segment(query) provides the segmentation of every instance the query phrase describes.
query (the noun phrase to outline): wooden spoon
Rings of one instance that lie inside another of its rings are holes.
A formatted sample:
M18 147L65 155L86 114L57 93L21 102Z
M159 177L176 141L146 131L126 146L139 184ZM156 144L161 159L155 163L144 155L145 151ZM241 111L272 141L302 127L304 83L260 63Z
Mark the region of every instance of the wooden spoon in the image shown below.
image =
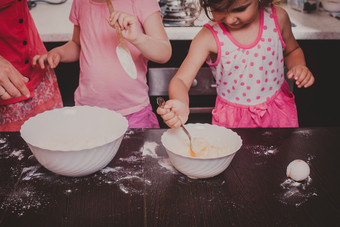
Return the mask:
M114 25L117 35L119 41L119 45L117 46L116 51L120 63L125 71L132 79L136 79L137 77L137 72L135 64L133 60L129 49L126 44L118 23L116 22ZM114 9L112 5L111 0L106 0L109 11L111 15L114 11Z

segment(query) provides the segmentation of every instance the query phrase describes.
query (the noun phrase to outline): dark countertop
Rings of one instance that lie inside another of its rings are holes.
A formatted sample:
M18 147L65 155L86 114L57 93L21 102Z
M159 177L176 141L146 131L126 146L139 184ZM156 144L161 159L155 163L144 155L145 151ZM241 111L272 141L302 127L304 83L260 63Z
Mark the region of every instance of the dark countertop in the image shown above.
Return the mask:
M108 166L101 171L87 177L73 178L55 175L39 165L18 132L8 133L0 132L0 226L332 226L337 223L340 215L340 198L339 167L340 127L320 127L315 128L281 129L234 129L243 138L243 145L226 171L214 178L197 180L190 179L173 169L164 148L160 143L160 137L165 129L131 129L127 131L117 155ZM294 159L302 159L308 162L311 168L310 178L301 183L293 182L285 176L286 166Z

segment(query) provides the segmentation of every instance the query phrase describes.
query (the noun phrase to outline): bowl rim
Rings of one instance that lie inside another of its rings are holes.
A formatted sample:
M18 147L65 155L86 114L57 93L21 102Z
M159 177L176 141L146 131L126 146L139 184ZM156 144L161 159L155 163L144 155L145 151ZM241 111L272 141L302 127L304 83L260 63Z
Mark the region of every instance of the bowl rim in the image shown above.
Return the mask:
M185 124L185 126L188 125L203 125L203 126L207 125L210 127L220 127L225 129L228 131L232 132L240 141L240 146L232 152L221 156L213 157L195 157L187 156L180 154L174 152L170 150L164 145L163 140L163 139L165 135L171 128L167 130L164 132L163 133L161 137L161 142L167 153L168 152L169 152L177 156L187 158L193 160L214 160L218 159L225 158L228 156L235 154L238 150L239 151L243 144L243 141L239 134L232 130L232 129L221 126L205 123L188 123L190 124Z
M80 106L66 106L64 107L47 110L43 112L31 117L24 122L20 129L20 135L25 142L30 145L38 148L47 150L51 151L64 152L69 152L83 150L87 150L92 149L98 147L104 146L114 141L123 136L126 132L128 128L128 121L126 118L116 111L101 107L93 106L84 105ZM123 125L124 130L122 130L122 133L117 133L117 135L113 136L110 137L110 140L106 140L100 143L98 143L92 146L85 147L61 148L50 148L45 146L41 146L31 142L25 135L25 131L28 130L27 128L31 120L38 118L51 112L67 110L68 109L74 109L76 108L85 108L96 109L104 111L109 111L121 118L120 121L123 121L124 127Z
M238 151L239 151L239 149L225 155L216 157L195 157L187 156L176 153L172 152L174 151L168 150L166 147L166 152L169 152L177 156L190 159L193 160L213 160L225 158L234 154Z

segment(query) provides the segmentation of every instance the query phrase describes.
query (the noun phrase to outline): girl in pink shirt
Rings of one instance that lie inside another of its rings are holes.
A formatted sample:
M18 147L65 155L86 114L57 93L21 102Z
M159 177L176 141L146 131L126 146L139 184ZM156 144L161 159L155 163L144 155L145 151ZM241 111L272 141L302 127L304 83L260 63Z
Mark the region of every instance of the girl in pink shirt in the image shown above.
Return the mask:
M197 72L205 61L208 63L216 80L217 90L217 97L215 107L212 113L212 123L230 128L245 127L298 127L297 112L293 94L289 91L287 82L284 77L284 62L288 69L287 78L295 81L297 87L310 87L314 82L314 77L306 66L304 56L292 33L290 20L286 12L281 8L272 4L272 0L200 0L201 4L207 15L212 14L213 18L211 22L205 25L192 42L188 55L170 83L169 90L170 99L163 108L158 108L157 112L161 115L165 123L171 127L178 127L187 121L189 112L189 101L188 92Z
M46 62L52 68L56 67L59 62L70 62L79 60L80 68L79 85L75 93L75 105L81 105L98 106L116 111L128 119L130 128L159 128L157 119L152 110L149 100L146 76L148 60L160 63L166 63L171 56L171 46L163 26L159 5L156 0L113 0L112 4L115 11L111 16L107 6L106 0L74 0L69 19L74 24L73 39L62 46L56 48L44 55L35 57L35 61L44 69ZM118 22L137 69L137 78L133 79L125 72L117 57L116 48L119 42L113 24Z

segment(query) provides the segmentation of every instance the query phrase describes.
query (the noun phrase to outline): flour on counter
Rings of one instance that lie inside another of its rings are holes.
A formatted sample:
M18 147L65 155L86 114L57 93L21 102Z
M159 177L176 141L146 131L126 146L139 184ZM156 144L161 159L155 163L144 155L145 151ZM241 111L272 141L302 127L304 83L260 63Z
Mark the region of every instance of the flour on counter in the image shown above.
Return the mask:
M159 147L159 144L155 142L150 142L146 141L141 149L141 151L143 155L143 157L149 156L157 160L159 166L160 166L164 169L173 174L179 174L179 172L175 169L171 163L169 158L167 157L158 156L155 149Z
M135 133L133 130L129 129L125 132L124 137L125 138L130 138L132 134L133 136Z
M150 142L146 141L144 144L144 145L141 149L143 156L147 156L147 155L152 157L153 158L158 158L158 156L156 152L156 149L159 145L155 142Z
M271 136L273 133L270 131L265 131L261 134L264 136Z
M108 166L103 169L94 175L93 178L100 184L114 184L118 186L120 190L126 194L142 194L144 187L144 181L148 184L149 180L145 179L143 175L142 162L143 157L141 156L140 152L136 151L132 152L130 156L123 158L118 158L119 162L113 167ZM127 168L126 163L132 164L133 168Z
M45 194L41 193L37 193L36 189L32 186L28 185L21 187L18 188L9 195L3 203L0 208L8 211L19 216L21 216L25 214L25 213L29 211L31 212L35 209L40 209L47 206L49 203L49 199Z
M8 156L13 157L17 157L19 161L20 160L21 160L25 157L23 153L25 151L23 150L16 150L12 151L12 153Z
M24 155L25 150L23 149L12 149L9 145L7 138L0 138L0 159L10 159L15 158L19 160L20 161L24 159L25 157L25 153Z
M258 158L266 157L270 157L276 155L279 151L278 147L274 146L258 145L244 145L242 148L246 150L253 155ZM269 160L260 160L260 162L256 163L255 164L259 165L264 164Z
M24 151L26 150L20 149L15 150L11 149L5 149L3 148L8 146L6 145L1 148L0 148L1 150L0 155L0 159L8 159L15 158L19 160L19 161L24 159L25 157Z
M171 163L169 158L162 158L164 159L159 159L158 162L159 165L164 168L170 172L174 174L178 174L178 172L173 166Z
M22 180L25 181L30 180L33 178L31 177L36 178L43 175L44 174L38 173L36 173L37 171L41 166L29 166L31 167L27 167L22 170L22 176L23 176Z
M307 202L310 198L318 196L317 191L313 186L312 183L312 179L309 175L305 180L301 181L294 181L293 179L289 178L288 178L283 182L280 185L282 192L276 195L276 196L281 203L287 205L298 207ZM308 165L311 165L311 161L316 157L313 155L308 154L307 157L307 161Z
M308 136L312 135L312 131L309 129L305 129L299 128L301 129L297 129L293 131L294 134L303 135L301 136L310 137Z
M105 174L113 172L115 172L119 171L123 169L123 167L116 167L114 168L110 167L106 167L99 171L100 173Z
M307 179L301 182L297 182L289 178L284 181L284 182L280 184L280 186L283 191L275 196L280 200L278 201L286 205L290 205L293 206L298 207L305 203L306 202L312 197L318 196L315 188L311 185L312 181L311 177L308 177Z
M35 158L27 159L26 164L31 164L23 167L22 165L15 168L10 168L10 173L13 178L21 176L21 181L17 186L15 191L10 194L0 206L0 210L5 210L19 216L25 215L26 212L33 212L37 209L53 207L56 195L51 193L47 194L49 190L45 188L58 188L57 192L69 197L74 193L79 193L79 189L85 184L95 187L99 187L104 184L109 185L117 185L120 190L125 194L144 194L144 181L146 185L150 185L151 181L143 176L142 162L143 158L139 151L135 151L129 156L124 158L120 158L114 167L108 166L94 174L83 177L66 177L55 174L47 170L39 164ZM10 189L10 188L0 189L0 196L7 196ZM132 164L133 168L127 168L126 163Z
M0 148L1 150L8 147L7 138L0 138ZM0 154L2 153L1 151Z
M308 154L307 157L307 162L306 160L307 164L309 164L310 165L312 160L317 156Z
M120 158L119 160L124 162L133 163L134 163L140 160L140 158L136 156L131 156L127 158Z
M274 155L278 152L278 148L274 146L256 145L252 145L254 146L246 146L244 147L250 151L250 152L256 156L269 156Z
M171 164L168 158L158 156L156 150L160 146L155 142L146 142L140 150L134 151L127 156L117 158L114 166L108 166L97 172L91 175L83 177L66 177L52 173L39 164L35 157L21 149L12 150L8 148L7 139L0 139L0 147L3 147L0 158L15 158L21 160L22 164L15 167L11 167L9 173L14 178L20 177L21 179L17 186L15 191L10 194L1 205L0 209L21 216L28 212L33 212L37 209L45 208L49 209L54 206L56 202L54 198L57 198L60 194L68 197L75 193L79 193L81 187L85 184L95 187L99 187L102 185L108 185L105 187L118 187L123 194L134 194L143 195L145 189L145 185L152 185L151 180L144 175L143 164L145 157L149 157L157 163L154 168L156 172L163 168L166 172L174 174L178 173ZM0 189L0 196L7 196L10 188ZM59 195L49 192L48 188L58 188L54 192L59 193ZM128 137L134 133L132 130L128 130L126 136Z

